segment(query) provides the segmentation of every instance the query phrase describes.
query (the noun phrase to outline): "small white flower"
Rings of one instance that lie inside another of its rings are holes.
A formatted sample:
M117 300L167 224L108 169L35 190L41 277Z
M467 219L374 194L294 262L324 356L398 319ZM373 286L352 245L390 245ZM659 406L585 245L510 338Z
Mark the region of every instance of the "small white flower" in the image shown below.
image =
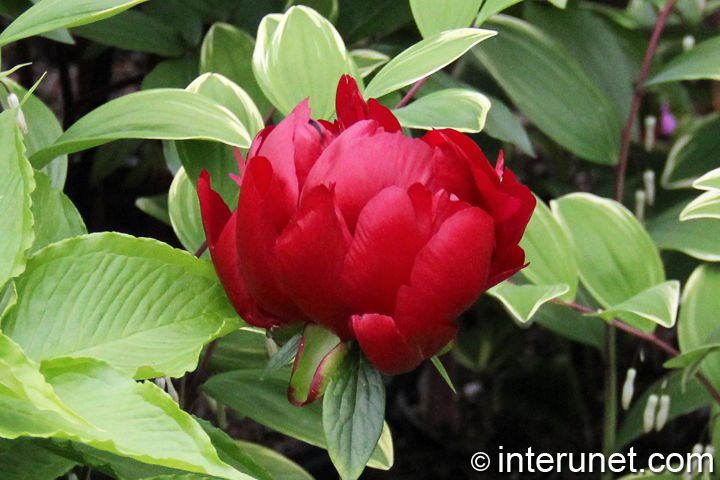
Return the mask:
M655 430L658 431L662 430L667 421L669 415L670 401L670 396L664 393L659 400L660 405L657 414L655 422Z
M644 430L645 433L652 431L655 423L656 415L656 411L659 399L657 394L651 394L648 399L645 408L643 416Z
M12 109L17 108L16 122L19 128L24 135L27 135L28 129L26 121L22 110L20 107L19 99L15 93L10 93L7 98L9 106Z
M647 169L643 174L643 181L646 193L646 199L648 205L653 205L655 201L655 172L651 169Z
M692 49L695 45L695 40L694 36L690 35L687 35L683 38L682 42L682 46L684 51L688 51Z
M622 392L622 406L624 410L628 409L632 400L634 393L634 383L636 376L637 372L635 368L629 368L627 372L625 381L623 385Z

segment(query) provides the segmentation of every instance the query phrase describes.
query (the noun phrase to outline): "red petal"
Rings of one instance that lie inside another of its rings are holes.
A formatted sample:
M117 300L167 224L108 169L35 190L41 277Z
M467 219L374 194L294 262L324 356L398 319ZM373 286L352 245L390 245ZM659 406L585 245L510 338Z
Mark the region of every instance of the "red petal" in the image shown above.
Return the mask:
M245 281L240 272L237 250L235 242L236 216L231 214L221 197L211 189L209 175L204 169L200 176L198 182L198 190L204 227L212 260L219 278L231 303L241 317L250 324L264 328L269 328L287 323L285 320L270 316L260 311L257 305L249 295Z
M418 224L414 206L406 191L393 186L382 191L367 204L360 214L352 243L346 258L343 277L347 282L349 290L348 296L354 312L380 313L390 316L394 310L398 290L401 285L409 283L411 271L417 254L427 239L422 237Z
M386 132L391 133L401 132L402 128L399 122L390 109L382 105L376 99L371 99L368 101L369 111L369 118L377 121L380 126L384 128Z
M500 258L494 258L485 287L486 290L509 278L527 265L525 262L525 254L523 249L518 245L514 245L506 250Z
M346 254L352 240L343 219L336 210L333 191L324 186L318 186L303 197L299 210L279 239L275 247L281 277L290 296L308 317L332 331L344 340L350 339L348 303L344 297L340 278Z
M394 317L399 329L409 340L418 343L425 358L434 355L452 339L455 331L454 320L476 300L483 291L487 278L494 244L493 219L479 208L466 208L457 212L445 221L440 228L418 255L411 276L411 284L400 288Z
M369 108L359 90L355 79L349 75L343 75L340 80L336 94L336 113L340 129L345 130L354 124L359 121L368 119L369 112Z
M404 373L412 370L418 366L424 359L419 349L407 340L398 329L392 317L376 314L366 314L361 316L353 316L352 325L356 336L363 351L373 365L382 372L389 375Z
M290 299L279 281L274 248L278 235L278 228L273 219L277 210L274 204L278 190L271 164L263 157L254 157L248 164L246 174L242 184L237 212L237 224L236 233L238 257L242 275L246 279L249 292L261 307L277 317L292 319L302 319L302 314Z
M408 138L399 133L388 133L379 128L376 121L363 121L357 123L337 137L318 159L307 178L305 191L321 184L328 185L335 184L336 201L347 223L349 230L353 232L360 212L367 202L383 189L394 185L406 190L415 183L428 184L432 175L432 150L421 140Z

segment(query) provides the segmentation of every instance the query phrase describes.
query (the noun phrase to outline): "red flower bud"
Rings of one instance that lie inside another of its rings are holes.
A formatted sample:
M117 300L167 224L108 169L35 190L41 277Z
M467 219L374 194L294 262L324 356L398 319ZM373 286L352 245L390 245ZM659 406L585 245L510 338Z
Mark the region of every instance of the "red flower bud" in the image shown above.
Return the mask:
M234 214L211 188L208 172L202 172L198 184L204 226L213 263L233 306L248 323L266 328L297 321L318 323L346 341L356 339L371 362L384 373L395 374L413 370L421 361L438 353L456 335L456 318L487 289L513 275L525 265L524 251L518 245L536 203L528 188L519 184L500 159L494 169L474 142L455 130L435 130L416 140L405 136L392 112L373 99L366 103L352 78L344 75L338 88L336 124L312 120L306 100L278 125L260 131L239 171L243 172L238 207Z

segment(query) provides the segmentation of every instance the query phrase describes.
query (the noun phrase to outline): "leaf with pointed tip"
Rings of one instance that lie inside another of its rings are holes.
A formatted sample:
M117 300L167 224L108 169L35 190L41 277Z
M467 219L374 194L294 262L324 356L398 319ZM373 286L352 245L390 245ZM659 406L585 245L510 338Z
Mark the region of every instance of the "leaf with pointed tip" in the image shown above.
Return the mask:
M170 89L157 89L137 92L126 95L106 103L83 117L71 127L51 146L44 148L32 155L31 162L35 168L40 168L58 155L75 152L97 146L121 138L170 139L172 140L197 139L213 140L240 147L250 147L251 139L246 128L233 113L205 96L184 90Z
M649 288L641 292L629 299L617 305L609 307L603 311L592 315L599 316L609 321L625 312L631 313L652 321L664 327L669 328L674 327L677 317L677 313L679 304L680 284L677 280L670 280Z
M297 357L298 352L302 338L303 338L302 334L298 334L293 337L279 350L271 357L260 379L261 381L272 376L283 367L286 366Z
M484 95L474 91L465 89L446 89L419 98L407 106L393 111L402 126L409 128L425 129L425 130L449 128L468 133L476 133L483 129L491 104L490 100Z
M439 359L437 355L432 357L431 356L431 361L450 388L454 393L458 393L457 392L443 364Z
M365 98L378 98L411 84L436 72L457 59L477 44L495 35L496 32L489 30L469 28L462 28L436 34L410 47L395 57L382 68L368 85L364 93Z
M444 31L466 27L470 27L480 7L482 0L410 0L410 4L415 21L423 37L428 38L436 34Z
M508 282L503 282L488 290L488 294L500 300L514 319L521 323L525 323L529 322L540 307L545 303L553 299L560 297L568 292L570 288L567 284L545 285L515 285Z
M390 57L380 52L369 49L357 49L350 51L350 56L357 66L360 76L364 78L389 61Z
M683 188L691 186L695 180L704 175L710 170L716 168L720 161L720 113L713 113L692 124L690 128L677 139L670 150L661 178L662 186L669 189Z
M661 72L646 82L646 85L652 85L667 82L686 80L696 80L703 79L720 80L720 37L716 36L696 45L691 49L679 55L666 65Z
M316 324L308 323L304 328L301 341L295 359L292 375L288 389L288 398L296 405L305 405L313 402L322 395L336 370L342 362L348 350L347 343L343 343L335 334Z
M191 253L197 252L205 241L205 233L203 227L197 191L182 167L175 176L171 185L168 198L168 209L170 222L178 238L184 247Z
M489 18L493 15L521 1L522 0L486 0L482 5L482 7L475 20L474 25L476 26L480 26Z
M670 209L648 222L647 229L655 245L660 249L677 250L699 259L712 262L720 261L720 223L717 219L699 218L680 222L679 216L686 204L682 203Z
M711 190L705 192L692 201L680 212L679 220L684 221L701 218L709 218L720 219L720 190Z
M28 37L65 27L70 27L82 25L97 21L115 15L147 0L73 0L72 8L68 8L67 0L43 0L27 10L0 34L0 46Z
M697 189L704 190L720 190L720 168L717 168L708 172L693 182L693 187Z
M32 360L41 361L65 356L95 358L107 361L139 379L167 376L178 377L195 368L203 345L240 325L241 321L225 296L212 264L155 240L137 238L115 233L98 233L70 239L49 246L30 259L25 273L17 279L18 303L3 317L3 332L23 347Z

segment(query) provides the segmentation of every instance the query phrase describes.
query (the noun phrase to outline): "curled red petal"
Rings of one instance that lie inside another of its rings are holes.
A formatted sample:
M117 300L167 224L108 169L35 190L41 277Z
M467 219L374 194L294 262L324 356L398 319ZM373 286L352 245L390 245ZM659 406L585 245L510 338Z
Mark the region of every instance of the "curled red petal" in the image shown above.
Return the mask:
M338 125L341 130L345 130L357 122L369 118L369 108L358 88L357 83L353 77L349 75L343 75L339 82L336 94L336 112Z
M425 359L417 346L407 340L397 327L392 317L378 314L366 314L361 316L355 315L352 319L352 325L357 339L366 356L377 369L386 374L393 375L407 372L413 370Z
M286 290L295 303L307 316L336 334L344 341L352 337L349 326L350 311L340 280L346 255L352 239L342 218L335 206L333 191L321 184L304 196L297 213L276 243L275 250L280 274Z
M377 121L380 126L390 133L401 132L402 128L399 122L390 109L382 105L375 99L368 100L369 114L368 118Z

